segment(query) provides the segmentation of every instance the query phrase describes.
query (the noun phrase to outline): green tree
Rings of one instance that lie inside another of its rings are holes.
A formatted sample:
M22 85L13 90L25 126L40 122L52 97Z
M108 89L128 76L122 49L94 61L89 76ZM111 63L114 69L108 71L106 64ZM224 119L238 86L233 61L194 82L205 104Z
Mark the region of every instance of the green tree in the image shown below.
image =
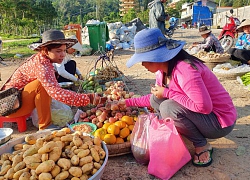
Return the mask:
M167 6L166 11L169 15L169 16L174 17L178 17L179 19L181 15L179 10L178 10L174 8L168 7Z
M105 14L105 16L109 16L111 12L112 13L119 13L119 5L120 1L118 0L105 0L104 10Z
M126 23L134 19L135 17L136 19L136 13L134 8L132 8L123 16L122 21L124 23Z
M148 24L149 22L148 23L149 19L149 9L146 10L138 13L137 12L137 17L141 19L140 20L145 24Z
M114 13L116 12L111 12L109 15L104 17L103 19L104 21L112 23L112 22L116 22L121 21L121 20L120 16L118 12Z
M144 11L148 9L148 3L152 1L150 0L143 0L143 6L144 10L143 8Z
M216 0L215 2L219 4L217 5L220 5L221 7L230 6L228 7L233 6L233 2L238 0ZM241 1L243 0L239 0Z
M233 6L235 8L241 7L249 5L248 2L249 4L249 0L234 0L233 3L232 7Z

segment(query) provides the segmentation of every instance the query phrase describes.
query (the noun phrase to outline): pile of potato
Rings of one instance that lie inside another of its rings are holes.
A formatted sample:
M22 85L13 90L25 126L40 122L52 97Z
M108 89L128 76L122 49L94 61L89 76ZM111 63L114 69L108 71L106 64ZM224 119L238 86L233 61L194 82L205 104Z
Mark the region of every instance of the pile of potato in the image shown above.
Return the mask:
M0 166L1 164L0 180L5 179L34 180L49 180L53 179L58 180L68 179L75 180L86 180L96 173L101 167L104 161L106 154L101 145L101 140L98 138L92 138L89 136L85 136L78 132L71 134L70 129L64 127L62 130L54 131L41 138L36 139L35 135L26 135L24 144L15 144L13 153L5 153L1 155Z
M119 71L117 67L111 66L106 66L105 68L101 68L100 71L99 69L96 75L96 77L99 81L100 80L108 81L122 76L124 74L120 71Z
M203 60L206 60L220 58L228 58L228 59L230 58L230 54L226 53L221 53L223 54L212 52L214 51L208 52L207 52L203 50L199 51L197 54L193 55L197 57L198 58L199 58Z

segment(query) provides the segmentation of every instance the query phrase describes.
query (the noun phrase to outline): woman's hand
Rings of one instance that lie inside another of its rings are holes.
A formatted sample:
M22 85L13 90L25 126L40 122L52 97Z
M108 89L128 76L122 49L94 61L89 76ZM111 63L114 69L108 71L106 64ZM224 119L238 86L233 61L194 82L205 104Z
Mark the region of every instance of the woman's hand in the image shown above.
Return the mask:
M163 98L164 93L164 89L166 88L159 86L155 86L151 88L151 93L155 95L156 97L160 99Z
M90 100L90 103L94 105L102 104L106 103L107 99L107 97L102 97L100 96L96 93L90 93L92 94L87 94Z
M126 104L124 99L119 101L118 100L118 105L120 109L126 109Z
M198 42L194 42L188 49L190 50L194 47L196 47L199 43Z
M78 79L83 80L84 80L84 78L80 73L78 76Z

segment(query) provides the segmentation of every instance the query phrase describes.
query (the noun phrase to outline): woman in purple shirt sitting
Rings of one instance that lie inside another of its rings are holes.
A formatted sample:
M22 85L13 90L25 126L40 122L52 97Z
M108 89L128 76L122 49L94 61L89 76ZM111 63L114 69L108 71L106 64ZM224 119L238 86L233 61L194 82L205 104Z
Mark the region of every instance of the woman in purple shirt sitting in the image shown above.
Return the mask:
M160 30L156 28L145 29L137 33L134 40L135 53L127 63L127 67L131 67L136 63L141 63L149 71L156 74L156 83L151 89L151 94L137 98L133 98L119 101L119 106L137 106L139 107L152 106L160 118L172 118L179 133L184 136L192 142L195 148L195 154L192 162L196 166L209 166L212 162L212 155L213 149L211 145L207 142L207 138L212 139L220 138L225 136L233 130L237 117L237 113L230 96L213 73L202 61L183 50L184 42L168 39L162 34Z

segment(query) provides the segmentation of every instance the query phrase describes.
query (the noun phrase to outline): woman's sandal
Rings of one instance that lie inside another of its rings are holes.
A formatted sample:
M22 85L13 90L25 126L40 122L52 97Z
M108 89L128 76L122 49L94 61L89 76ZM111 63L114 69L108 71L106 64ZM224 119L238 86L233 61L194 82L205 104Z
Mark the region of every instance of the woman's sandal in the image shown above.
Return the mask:
M203 162L194 162L194 159L192 162L193 165L199 167L206 167L210 165L211 165L211 164L213 160L212 158L213 148L212 149L208 149L201 152L197 154L198 153L193 154L198 157L198 161L199 159L199 158L203 153L208 152L209 152L209 161L205 163Z

